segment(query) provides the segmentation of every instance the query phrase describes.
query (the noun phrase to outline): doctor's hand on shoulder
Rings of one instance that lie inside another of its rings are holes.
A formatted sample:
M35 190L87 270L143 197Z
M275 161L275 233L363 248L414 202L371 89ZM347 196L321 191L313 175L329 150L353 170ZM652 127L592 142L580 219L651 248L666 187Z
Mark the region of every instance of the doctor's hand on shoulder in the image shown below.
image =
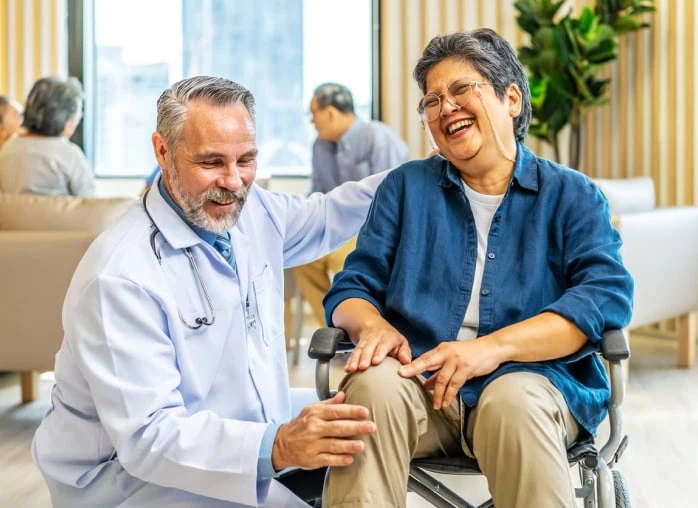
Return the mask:
M373 434L376 429L376 424L368 419L369 413L367 408L357 405L344 404L345 396L344 392L338 392L333 398L306 406L297 417L279 428L272 448L272 464L276 472L288 467L298 467L302 469L313 469L325 466L348 466L353 463L354 455L363 451L364 443L359 439L348 439L352 437Z

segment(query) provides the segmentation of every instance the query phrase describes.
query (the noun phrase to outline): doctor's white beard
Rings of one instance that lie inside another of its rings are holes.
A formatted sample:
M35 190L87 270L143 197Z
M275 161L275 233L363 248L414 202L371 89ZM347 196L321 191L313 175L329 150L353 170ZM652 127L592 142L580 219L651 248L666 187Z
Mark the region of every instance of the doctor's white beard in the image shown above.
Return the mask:
M233 228L237 222L248 195L249 188L244 186L235 191L216 187L208 189L198 196L190 196L181 189L178 178L178 168L173 167L169 174L169 183L175 199L180 205L192 224L212 233L221 234ZM204 203L209 200L220 202L235 202L236 206L232 211L224 213L216 218L207 213L204 209Z

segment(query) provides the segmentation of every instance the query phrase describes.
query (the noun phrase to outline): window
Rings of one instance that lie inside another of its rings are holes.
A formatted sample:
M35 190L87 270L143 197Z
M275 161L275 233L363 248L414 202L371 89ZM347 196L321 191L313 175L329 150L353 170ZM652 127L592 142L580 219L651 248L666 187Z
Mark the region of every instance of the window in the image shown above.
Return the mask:
M156 99L170 84L185 77L204 74L226 77L250 89L256 98L257 140L259 151L259 172L281 175L307 175L310 171L311 146L316 134L307 114L313 89L324 81L336 81L346 85L353 91L358 114L366 118L373 117L373 2L369 0L132 0L93 0L83 4L84 50L70 52L83 59L82 74L86 95L83 146L98 176L129 177L149 174L156 163L150 140L156 124Z

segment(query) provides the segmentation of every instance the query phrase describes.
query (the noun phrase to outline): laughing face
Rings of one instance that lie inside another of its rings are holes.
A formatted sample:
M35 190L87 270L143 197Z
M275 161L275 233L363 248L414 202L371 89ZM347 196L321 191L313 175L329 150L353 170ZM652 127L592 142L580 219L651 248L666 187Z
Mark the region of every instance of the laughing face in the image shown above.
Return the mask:
M496 96L494 87L472 66L457 59L449 58L441 61L428 72L426 82L427 93L420 108L428 112L422 115L441 154L462 171L477 172L485 171L500 164L503 159L502 152L507 154L516 153L516 144L513 128L514 119L520 108L521 93L516 85L511 85L506 91L503 100Z
M156 154L163 170L165 186L174 200L184 211L192 223L208 231L219 233L229 230L236 224L256 174L257 154L254 122L243 104L216 106L200 101L193 101L188 105L187 116L183 126L181 140L173 153L163 138L156 132L153 137Z

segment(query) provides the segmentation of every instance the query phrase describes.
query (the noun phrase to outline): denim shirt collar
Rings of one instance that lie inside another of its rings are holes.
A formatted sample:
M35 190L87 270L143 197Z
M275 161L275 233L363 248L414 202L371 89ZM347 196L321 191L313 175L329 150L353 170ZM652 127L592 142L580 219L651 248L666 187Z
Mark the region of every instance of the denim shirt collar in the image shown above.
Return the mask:
M179 205L177 205L169 194L164 184L164 175L161 175L158 182L158 188L160 193L164 199L169 205L192 230L205 242L213 246L216 237L215 233L207 231L200 227L193 224L186 215Z
M516 181L519 186L526 189L537 192L538 190L538 175L536 169L532 162L535 157L531 151L521 143L517 142L517 156L512 177L512 181ZM446 187L453 185L457 186L462 189L463 187L460 173L454 165L447 161L443 161L443 172L440 180L439 185Z

